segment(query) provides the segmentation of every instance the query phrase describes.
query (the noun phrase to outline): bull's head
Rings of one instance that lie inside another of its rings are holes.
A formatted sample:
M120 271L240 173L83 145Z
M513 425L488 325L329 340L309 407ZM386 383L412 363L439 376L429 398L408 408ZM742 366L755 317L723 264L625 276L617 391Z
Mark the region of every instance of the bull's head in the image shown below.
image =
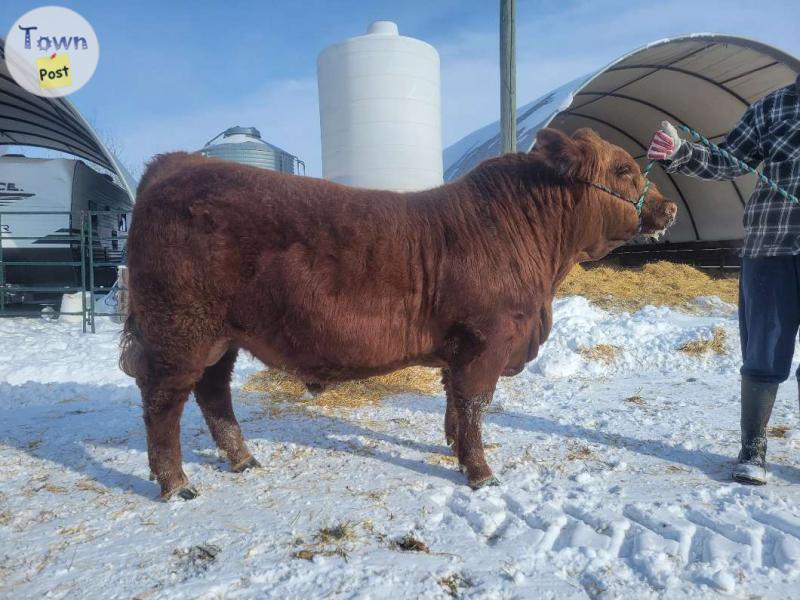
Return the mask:
M579 260L597 260L639 233L656 238L674 223L678 207L661 194L655 184L650 184L642 208L640 217L635 205L645 187L645 179L638 165L630 154L621 148L602 139L592 129L579 129L571 137L557 130L546 128L538 132L534 152L540 153L547 165L556 172L581 200L576 209L580 216Z

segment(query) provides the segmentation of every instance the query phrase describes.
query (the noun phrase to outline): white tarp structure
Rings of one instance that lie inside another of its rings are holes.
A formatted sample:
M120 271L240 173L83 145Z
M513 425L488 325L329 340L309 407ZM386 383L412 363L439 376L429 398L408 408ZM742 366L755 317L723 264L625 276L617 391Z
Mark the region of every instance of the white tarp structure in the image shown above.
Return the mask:
M691 127L716 142L721 142L751 102L780 87L793 84L800 70L800 60L768 45L744 38L714 34L697 34L652 43L617 60L598 72L575 80L519 109L517 113L518 149L527 151L533 146L537 129L547 126L570 132L582 127L591 127L606 139L626 149L643 165L647 162L645 151L653 132L664 119ZM665 240L672 242L734 240L742 237L742 207L755 186L755 176L742 177L733 182L706 182L679 175L668 175L657 166L650 175L665 195L679 203L679 217ZM463 175L480 162L500 153L500 129L498 121L467 136L444 151L445 179L450 180Z
M135 197L136 183L120 162L104 145L94 130L66 98L45 98L31 94L17 84L9 73L5 59L4 39L0 38L0 146L32 146L64 152L92 162L106 169L117 177L120 184L133 201Z

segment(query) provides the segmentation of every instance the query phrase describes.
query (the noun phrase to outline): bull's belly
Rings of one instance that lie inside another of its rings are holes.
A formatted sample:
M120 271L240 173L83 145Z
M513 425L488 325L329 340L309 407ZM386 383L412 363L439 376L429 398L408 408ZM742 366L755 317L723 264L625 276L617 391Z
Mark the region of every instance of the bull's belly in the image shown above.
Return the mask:
M379 361L372 360L346 363L338 360L336 356L326 356L314 353L287 353L261 340L251 340L239 345L269 367L280 369L293 374L306 383L318 383L322 384L348 381L386 374L410 366L442 367L444 363L433 355L418 355L389 358Z
M441 366L432 337L421 331L410 332L408 328L392 327L391 323L357 320L351 318L344 324L327 321L285 319L271 327L263 327L262 332L236 338L235 344L245 349L269 366L290 372L308 383L329 383L363 378L388 373L403 367L415 365L432 366Z

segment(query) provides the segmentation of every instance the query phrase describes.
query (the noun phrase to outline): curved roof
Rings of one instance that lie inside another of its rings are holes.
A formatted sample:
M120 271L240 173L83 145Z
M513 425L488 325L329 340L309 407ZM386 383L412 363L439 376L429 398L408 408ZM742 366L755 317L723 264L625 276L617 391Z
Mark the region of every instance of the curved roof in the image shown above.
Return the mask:
M108 150L92 127L66 98L44 98L30 93L16 83L9 73L6 63L4 39L0 37L0 145L34 146L64 152L92 162L116 175L123 188L133 201L135 197L136 182L110 150Z
M603 137L629 151L642 166L646 163L645 151L651 136L662 120L683 124L703 133L714 142L721 141L751 103L774 90L794 83L800 69L800 60L771 46L750 39L718 34L695 34L654 42L619 59L597 72L575 80L517 110L518 148L526 151L532 148L537 130L549 125L569 133L581 127L592 127ZM664 194L679 203L679 217L665 239L674 242L730 240L742 237L742 215L744 204L754 188L755 176L749 175L730 182L707 182L679 175L668 175L658 165L650 175ZM484 159L500 154L499 121L470 134L444 151L445 179L450 180L464 174Z

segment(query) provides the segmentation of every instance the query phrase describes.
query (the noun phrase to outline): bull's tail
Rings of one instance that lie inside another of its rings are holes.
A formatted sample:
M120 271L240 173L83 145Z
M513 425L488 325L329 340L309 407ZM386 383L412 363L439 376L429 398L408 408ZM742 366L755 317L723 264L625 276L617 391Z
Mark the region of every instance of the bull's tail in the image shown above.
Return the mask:
M140 338L134 315L129 315L125 322L120 342L120 350L119 366L121 370L131 377L136 378L143 378L146 372L145 354L143 345Z

